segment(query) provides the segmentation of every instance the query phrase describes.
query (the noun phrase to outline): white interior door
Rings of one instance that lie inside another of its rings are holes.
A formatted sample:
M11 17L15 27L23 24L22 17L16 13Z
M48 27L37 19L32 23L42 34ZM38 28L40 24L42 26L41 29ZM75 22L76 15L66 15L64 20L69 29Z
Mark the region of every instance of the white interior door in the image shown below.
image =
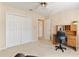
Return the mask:
M14 46L25 43L32 41L32 19L29 17L18 16L10 14L7 14L6 19L6 47L10 47Z
M45 28L44 26L45 30L44 28L44 34L45 36L44 37L49 40L50 40L50 27L51 29L50 24L51 24L50 19L46 19L44 25L45 23Z
M38 23L38 37L41 38L44 36L44 21L43 20L39 20Z

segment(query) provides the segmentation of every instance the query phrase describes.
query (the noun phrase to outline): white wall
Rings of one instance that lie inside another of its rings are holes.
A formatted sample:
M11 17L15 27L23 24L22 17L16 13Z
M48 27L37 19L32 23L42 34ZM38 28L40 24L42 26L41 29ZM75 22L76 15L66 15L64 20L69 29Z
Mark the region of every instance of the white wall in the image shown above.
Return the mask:
M5 11L4 11L4 8L2 4L0 3L0 49L4 49L5 48L5 44L7 44L5 43L5 18L4 19L5 15L4 14ZM3 12L4 11L4 12Z

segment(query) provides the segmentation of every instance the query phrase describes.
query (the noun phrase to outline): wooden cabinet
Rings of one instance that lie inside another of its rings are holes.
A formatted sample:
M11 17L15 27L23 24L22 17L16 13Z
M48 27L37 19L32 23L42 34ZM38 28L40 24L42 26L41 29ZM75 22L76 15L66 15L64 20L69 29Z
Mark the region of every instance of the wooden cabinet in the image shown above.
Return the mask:
M56 25L56 31L57 33L57 29L61 27L62 27L67 36L67 46L72 47L76 49L76 37L77 29L77 25L70 24L72 25ZM54 38L53 44L54 44L58 43L54 41L57 41L55 39L57 38Z
M76 31L77 29L77 25L63 25L64 29L64 31Z
M71 30L70 25L63 25L64 29L64 31L70 31Z
M76 47L76 37L74 36L68 36L68 38L67 45L72 47Z
M67 40L67 45L76 49L76 37L77 29L77 25L70 24L72 25L64 25L65 30L64 30L66 34L68 39Z
M77 25L71 25L70 29L71 27L71 31L76 31L77 29Z

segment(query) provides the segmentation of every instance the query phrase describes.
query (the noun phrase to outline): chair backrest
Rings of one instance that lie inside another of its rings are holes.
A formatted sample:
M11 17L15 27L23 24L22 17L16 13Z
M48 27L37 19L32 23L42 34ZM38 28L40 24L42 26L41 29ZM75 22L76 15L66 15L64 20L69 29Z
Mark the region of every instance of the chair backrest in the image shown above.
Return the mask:
M56 37L57 35L57 39L58 43L62 43L62 42L59 41L63 41L63 44L65 42L67 41L67 35L66 37L65 32L61 31L58 31Z

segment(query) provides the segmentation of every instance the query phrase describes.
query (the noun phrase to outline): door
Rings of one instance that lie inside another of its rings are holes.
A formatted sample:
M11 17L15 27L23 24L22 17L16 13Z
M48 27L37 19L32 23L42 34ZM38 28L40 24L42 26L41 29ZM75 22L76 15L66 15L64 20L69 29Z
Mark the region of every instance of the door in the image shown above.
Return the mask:
M38 39L40 39L44 37L44 20L38 20Z
M6 15L6 47L10 47L14 46L19 45L22 38L20 37L22 37L21 32L22 34L21 29L22 31L21 27L22 27L20 23L22 22L20 20L17 16L13 15Z
M24 18L20 18L23 20L22 23L22 38L21 42L22 44L27 43L31 41L32 41L32 18L30 17L26 17Z
M16 15L11 14L7 14L6 17L6 46L7 48L10 47L14 46L25 43L32 41L32 19L29 17Z

